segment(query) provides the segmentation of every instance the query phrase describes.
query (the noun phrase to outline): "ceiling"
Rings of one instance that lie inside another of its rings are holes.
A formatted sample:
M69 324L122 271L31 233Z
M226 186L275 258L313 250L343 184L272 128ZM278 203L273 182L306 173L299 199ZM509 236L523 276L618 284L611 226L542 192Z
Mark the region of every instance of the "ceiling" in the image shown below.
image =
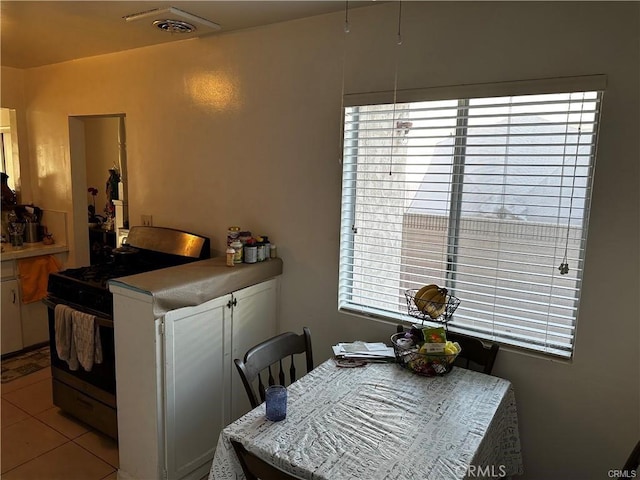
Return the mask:
M220 33L345 10L346 2L341 0L307 1L165 1L40 1L0 0L0 65L24 69L178 40L201 35L216 35L215 31L198 24L195 33L168 33L152 26L153 17L127 22L123 17L141 12L172 7L221 25ZM370 5L372 0L350 0L349 8ZM172 13L165 16L171 19Z

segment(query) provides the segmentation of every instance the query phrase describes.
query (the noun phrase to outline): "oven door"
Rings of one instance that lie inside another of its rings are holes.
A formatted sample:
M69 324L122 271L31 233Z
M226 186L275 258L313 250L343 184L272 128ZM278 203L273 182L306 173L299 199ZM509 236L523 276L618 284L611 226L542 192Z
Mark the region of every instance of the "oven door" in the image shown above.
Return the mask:
M87 308L51 297L43 300L48 309L48 321L49 329L51 366L53 387L53 399L56 406L113 438L117 438L116 390L114 339L113 320L100 313ZM95 315L100 334L103 357L102 363L93 365L91 371L85 371L81 365L75 370L71 370L68 364L58 356L56 349L55 307L59 302L77 310Z

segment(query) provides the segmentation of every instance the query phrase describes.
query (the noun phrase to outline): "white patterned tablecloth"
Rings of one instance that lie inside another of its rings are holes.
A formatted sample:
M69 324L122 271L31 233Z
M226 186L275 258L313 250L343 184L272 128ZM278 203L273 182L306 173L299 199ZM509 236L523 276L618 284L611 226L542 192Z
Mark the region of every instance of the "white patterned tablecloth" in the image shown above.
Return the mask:
M208 480L245 479L242 470L229 439L240 441L246 449L280 469L302 479L325 480L383 480L410 479L449 480L473 478L499 478L523 473L514 391L507 380L456 367L444 377L421 377L393 364L372 364L359 368L339 368L329 359L289 387L288 411L285 421L271 422L264 417L265 408L263 404L228 426L221 432Z

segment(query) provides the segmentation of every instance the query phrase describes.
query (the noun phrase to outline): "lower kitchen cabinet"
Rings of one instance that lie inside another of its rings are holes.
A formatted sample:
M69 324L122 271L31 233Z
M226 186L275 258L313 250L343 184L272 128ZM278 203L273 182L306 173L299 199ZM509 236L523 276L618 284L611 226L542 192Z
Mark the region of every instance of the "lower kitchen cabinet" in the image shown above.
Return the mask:
M220 431L229 423L251 409L232 359L242 357L248 348L274 335L276 331L278 278L274 278L207 301L201 305L171 310L159 319L149 318L153 311L152 296L118 287L111 288L114 295L114 322L120 467L118 479L200 479L208 474Z
M4 355L15 352L48 342L49 336L47 317L47 308L40 300L24 304L21 297L21 280L18 267L17 260L1 260L1 313L0 322L1 328L0 335L1 341L0 354ZM61 255L57 255L58 260L62 263Z
M1 329L0 333L1 345L1 354L7 354L21 350L23 346L21 320L21 311L18 280L3 280L1 283L1 314L0 321Z
M47 319L48 312L46 306L40 301L30 303L21 305L21 323L23 344L23 348L32 347L35 345L40 345L49 341L49 333Z
M226 418L225 411L225 398L229 393L227 388L224 332L232 327L232 314L229 305L233 296L228 295L197 307L181 309L167 313L164 324L164 423L166 435L166 478L175 479L183 478L212 459L218 432L224 427Z

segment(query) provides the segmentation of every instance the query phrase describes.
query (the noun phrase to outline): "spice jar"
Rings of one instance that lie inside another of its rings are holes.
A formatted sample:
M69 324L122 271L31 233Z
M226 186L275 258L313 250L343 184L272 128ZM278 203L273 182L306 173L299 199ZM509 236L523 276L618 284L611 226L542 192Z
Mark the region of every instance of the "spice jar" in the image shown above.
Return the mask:
M243 259L243 245L239 240L235 240L230 246L234 251L234 263L242 263Z
M275 244L271 244L270 247L270 258L273 259L277 258L277 247Z
M257 261L260 262L266 260L264 244L262 237L258 237L258 240L256 244L257 248Z
M270 247L271 245L269 240L267 236L262 236L263 240L264 248L264 252L265 260L270 258Z
M253 244L246 244L244 247L244 262L247 263L256 263L257 261L257 246L254 242Z
M229 247L226 251L226 265L232 267L233 267L235 263L234 260L235 255L235 251L233 248Z
M238 236L238 240L241 241L244 246L247 243L252 239L252 235L250 231L241 231Z

